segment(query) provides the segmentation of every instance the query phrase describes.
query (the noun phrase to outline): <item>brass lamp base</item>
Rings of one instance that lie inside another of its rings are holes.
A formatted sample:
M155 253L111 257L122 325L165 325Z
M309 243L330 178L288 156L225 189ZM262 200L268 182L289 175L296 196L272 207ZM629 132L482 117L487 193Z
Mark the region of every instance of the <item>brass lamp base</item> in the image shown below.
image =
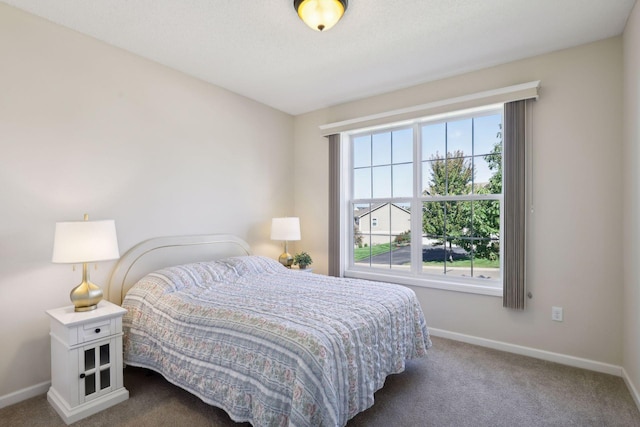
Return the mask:
M75 287L70 293L70 298L75 307L75 312L83 312L97 309L97 305L103 297L103 292L100 287L90 282L88 278L87 265L85 262L83 265L83 278L82 283Z
M291 267L293 263L293 259L292 255L287 252L283 252L279 257L279 262L288 268L292 268Z

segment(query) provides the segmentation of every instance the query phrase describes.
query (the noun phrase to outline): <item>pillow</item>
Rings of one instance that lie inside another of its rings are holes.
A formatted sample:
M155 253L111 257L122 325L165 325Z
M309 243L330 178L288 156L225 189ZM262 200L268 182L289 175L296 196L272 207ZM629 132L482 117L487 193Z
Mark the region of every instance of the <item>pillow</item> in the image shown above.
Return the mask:
M199 262L174 266L162 269L150 274L150 276L154 276L161 279L166 292L174 292L185 288L194 286L203 287L208 287L217 282L224 281L226 277L233 274L233 270L228 266L217 261L211 261L209 262Z
M154 277L155 286L162 289L161 293L172 293L190 287L208 288L217 283L226 282L233 282L239 278L251 274L262 274L280 271L286 268L277 261L266 257L258 256L239 256L213 261L199 262L175 266L162 269L150 274L140 281Z
M251 274L266 274L264 273L272 274L281 271L286 268L277 261L263 256L241 256L237 257L233 257L218 261L225 264L239 277Z

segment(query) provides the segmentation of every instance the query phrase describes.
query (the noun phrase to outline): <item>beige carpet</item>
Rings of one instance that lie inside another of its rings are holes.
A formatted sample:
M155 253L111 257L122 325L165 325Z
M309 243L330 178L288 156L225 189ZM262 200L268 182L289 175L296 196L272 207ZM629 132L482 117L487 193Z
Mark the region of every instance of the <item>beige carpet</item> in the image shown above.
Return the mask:
M436 426L640 426L640 414L622 379L614 376L574 368L439 338L433 338L434 345L426 359L410 362L405 372L388 378L384 388L376 393L375 405L348 422L347 427ZM232 422L224 411L210 406L166 381L159 375L140 369L130 367L125 369L125 385L131 393L129 400L72 425L80 427L89 426L248 426ZM61 426L65 425L42 395L0 410L0 426Z

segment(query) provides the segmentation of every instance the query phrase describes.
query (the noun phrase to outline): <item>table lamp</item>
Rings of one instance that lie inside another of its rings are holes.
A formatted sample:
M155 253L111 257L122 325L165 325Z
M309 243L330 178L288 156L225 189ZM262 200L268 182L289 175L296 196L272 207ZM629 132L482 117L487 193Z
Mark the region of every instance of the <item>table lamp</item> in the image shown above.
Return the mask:
M100 287L90 282L89 278L88 263L115 259L119 258L119 252L114 220L89 221L86 213L83 221L56 222L52 263L83 263L82 282L71 291L70 296L76 312L90 311L96 309L98 302L103 298L103 293Z
M285 267L290 268L293 262L293 257L288 252L288 247L287 245L288 241L296 241L301 239L299 218L295 217L286 217L282 218L272 218L271 235L271 239L284 241L284 252L280 255L279 260Z

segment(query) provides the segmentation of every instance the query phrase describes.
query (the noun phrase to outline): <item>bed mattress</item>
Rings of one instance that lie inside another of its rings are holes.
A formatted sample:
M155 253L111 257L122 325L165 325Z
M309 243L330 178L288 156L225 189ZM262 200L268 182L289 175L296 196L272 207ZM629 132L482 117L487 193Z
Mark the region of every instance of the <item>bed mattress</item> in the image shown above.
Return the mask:
M127 312L123 320L125 363L157 371L170 381L196 395L209 404L222 408L237 422L247 421L256 426L343 426L350 418L373 405L375 392L382 387L387 376L404 370L406 360L425 356L431 344L422 311L414 292L406 287L384 283L331 277L286 269L275 260L256 255L172 267L149 274L132 287L122 303Z

